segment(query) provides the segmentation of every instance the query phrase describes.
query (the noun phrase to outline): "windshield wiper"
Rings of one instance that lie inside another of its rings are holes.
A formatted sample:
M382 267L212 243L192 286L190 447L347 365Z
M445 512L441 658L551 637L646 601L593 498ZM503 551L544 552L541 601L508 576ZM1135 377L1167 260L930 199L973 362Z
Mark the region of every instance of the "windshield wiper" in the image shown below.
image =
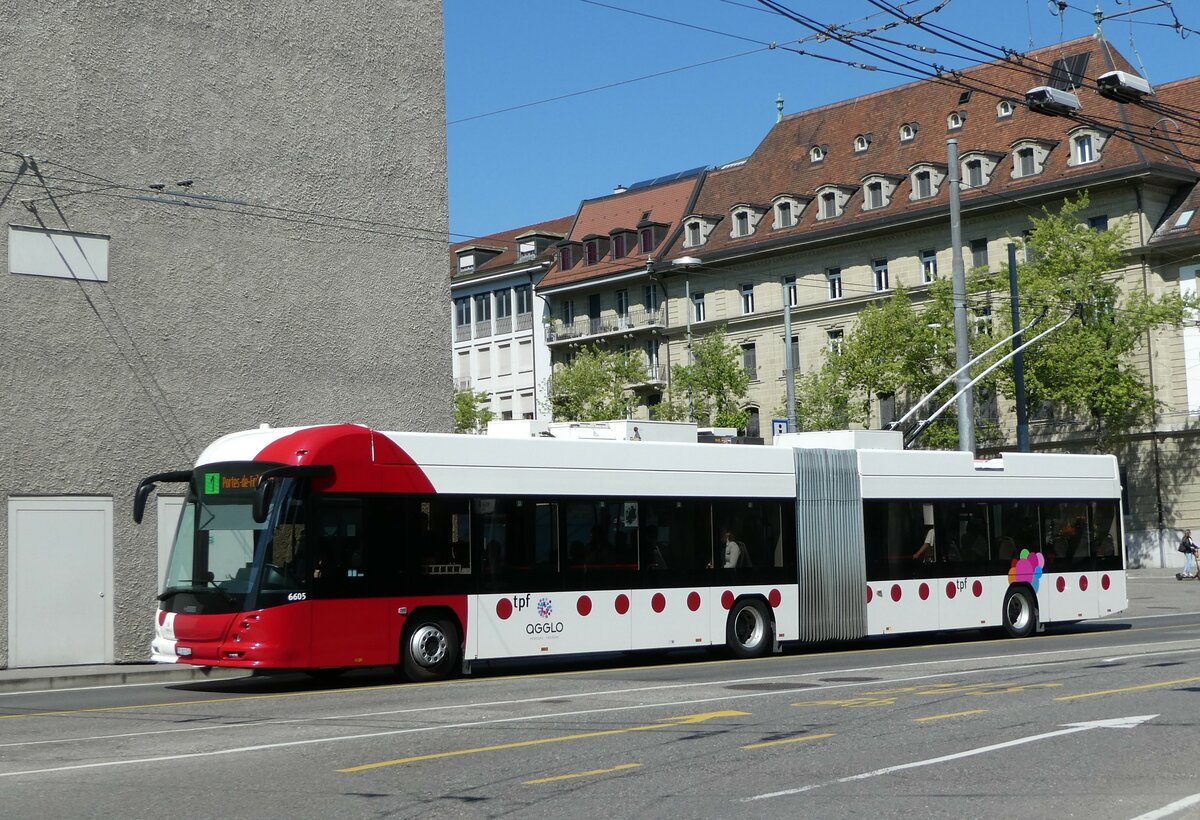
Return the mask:
M173 596L183 592L196 592L200 589L207 590L208 584L221 595L226 601L232 605L237 605L237 601L211 578L204 579L190 579L186 582L194 585L191 587L172 587L165 590L164 592L157 596L157 600L164 601Z

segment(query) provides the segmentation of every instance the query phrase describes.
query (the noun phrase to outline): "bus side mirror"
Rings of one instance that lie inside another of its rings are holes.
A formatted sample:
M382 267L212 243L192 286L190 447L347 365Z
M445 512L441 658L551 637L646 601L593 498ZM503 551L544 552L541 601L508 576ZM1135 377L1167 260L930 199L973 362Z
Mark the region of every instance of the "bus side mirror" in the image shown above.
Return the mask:
M156 483L163 482L187 483L191 481L193 473L190 469L185 471L175 471L156 474L145 478L140 481L135 492L133 512L133 522L140 524L143 518L146 502L151 491L155 489Z
M294 466L282 466L269 469L260 474L255 485L251 512L255 523L265 523L272 496L274 492L273 485L275 478L307 478L333 476L334 472L332 465L298 465Z
M256 484L252 504L252 517L255 523L265 523L271 497L274 491L274 482L266 476L262 476Z

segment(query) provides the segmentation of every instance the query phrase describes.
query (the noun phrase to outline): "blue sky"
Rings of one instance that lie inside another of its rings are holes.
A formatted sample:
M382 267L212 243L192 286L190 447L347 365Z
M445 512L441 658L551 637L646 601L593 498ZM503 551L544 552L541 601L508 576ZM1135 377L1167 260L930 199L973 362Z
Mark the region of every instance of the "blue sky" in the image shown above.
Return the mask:
M813 39L811 30L750 0L446 0L445 22L451 242L575 213L580 200L609 194L614 187L695 167L721 164L749 155L776 120L776 96L783 94L785 115L912 81L916 72L885 62L878 49L888 48L907 57L958 69L986 59L964 47L1002 46L1019 52L1095 33L1092 8L1111 15L1155 5L1159 0L1073 0L1057 15L1044 0L915 0L901 5L909 16L940 9L923 19L958 38L959 46L904 25L875 33L879 39L861 41L877 54L865 54L840 43ZM1157 84L1197 74L1195 55L1200 44L1200 7L1192 0L1174 0L1174 12L1163 6L1103 22L1106 40ZM872 30L894 20L869 0L818 3L790 0L781 4L820 23ZM939 48L938 54L916 52L900 42ZM833 60L856 61L878 67L868 72ZM1170 25L1181 22L1186 39ZM788 47L820 56L799 55Z

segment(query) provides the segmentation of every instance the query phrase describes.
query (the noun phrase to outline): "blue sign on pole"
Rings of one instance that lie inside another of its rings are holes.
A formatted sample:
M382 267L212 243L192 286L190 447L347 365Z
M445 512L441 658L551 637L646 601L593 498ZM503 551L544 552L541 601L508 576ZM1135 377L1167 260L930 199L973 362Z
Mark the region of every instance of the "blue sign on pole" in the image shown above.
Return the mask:
M787 419L772 419L772 437L776 437L789 432Z

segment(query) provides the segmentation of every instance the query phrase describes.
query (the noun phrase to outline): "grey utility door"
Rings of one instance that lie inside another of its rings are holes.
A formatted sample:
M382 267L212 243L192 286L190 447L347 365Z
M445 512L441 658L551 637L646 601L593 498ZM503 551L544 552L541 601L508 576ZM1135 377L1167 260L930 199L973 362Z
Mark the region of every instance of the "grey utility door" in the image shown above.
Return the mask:
M112 498L84 497L10 497L8 506L9 544L9 667L23 667L107 663L113 660L112 574L113 508Z

